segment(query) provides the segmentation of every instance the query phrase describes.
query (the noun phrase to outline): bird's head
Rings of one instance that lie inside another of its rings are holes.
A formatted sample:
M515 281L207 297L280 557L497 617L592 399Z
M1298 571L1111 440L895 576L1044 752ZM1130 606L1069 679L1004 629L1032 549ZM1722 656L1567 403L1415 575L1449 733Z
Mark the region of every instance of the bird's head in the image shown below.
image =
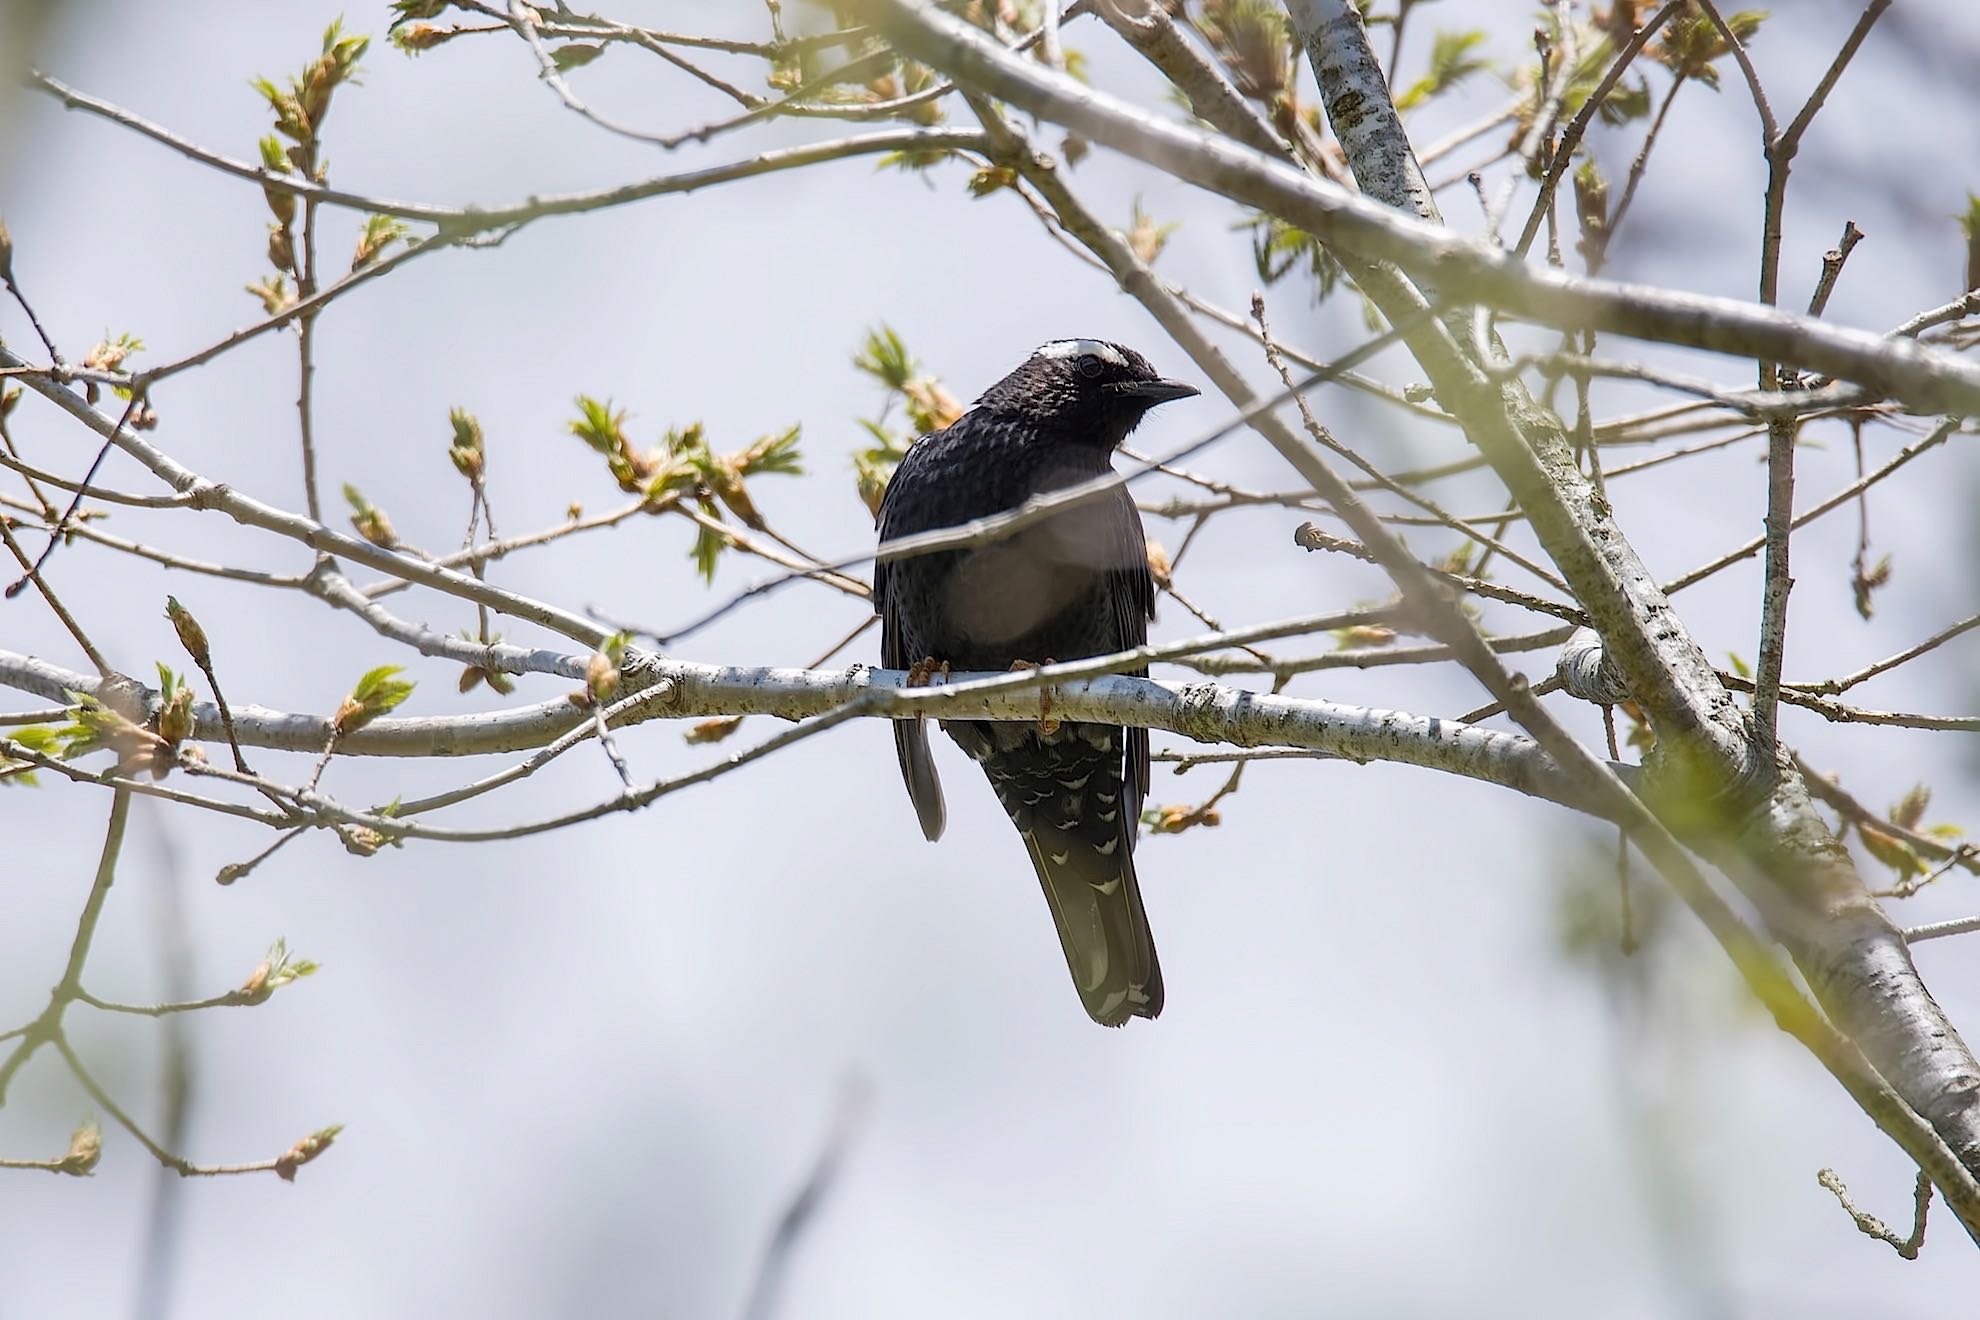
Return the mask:
M1112 447L1121 443L1149 410L1162 403L1198 394L1196 387L1160 376L1140 353L1104 340L1081 338L1054 341L1041 346L1028 360L982 395L976 406L998 413L1064 429L1069 440Z

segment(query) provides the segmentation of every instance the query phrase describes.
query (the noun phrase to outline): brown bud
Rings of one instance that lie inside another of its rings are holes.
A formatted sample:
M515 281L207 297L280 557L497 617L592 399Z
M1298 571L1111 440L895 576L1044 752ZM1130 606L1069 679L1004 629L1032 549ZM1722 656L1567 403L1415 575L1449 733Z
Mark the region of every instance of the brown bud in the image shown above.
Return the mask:
M333 717L333 724L339 734L347 732L360 721L365 709L362 703L353 697L347 695L341 702Z
M128 336L112 341L107 339L98 341L85 358L84 363L85 368L107 372L117 372L136 345Z
M166 616L173 626L179 640L191 658L204 669L210 662L210 647L203 629L192 614L173 597L168 595L166 603Z
M691 726L683 735L684 740L691 745L712 744L722 741L732 734L741 724L743 716L722 716L701 721Z
M485 471L485 443L482 428L474 414L463 408L455 408L450 411L451 438L449 458L460 473L471 480L479 479Z
M393 548L397 543L395 530L383 511L373 506L354 514L351 519L352 524L362 537L373 544L386 548Z
M298 1142L275 1161L275 1171L284 1181L293 1181L298 1168L318 1157L329 1148L340 1133L344 1125L338 1124L321 1129Z
M264 185L264 197L271 213L285 229L294 222L297 212L296 196L291 191Z
M884 497L889 475L887 472L863 470L858 473L857 492L862 502L868 509L870 514L877 520L881 503Z
M272 992L268 983L274 966L271 958L264 958L234 993L249 1004L257 1004L266 1000Z
M420 52L438 45L453 35L452 30L427 23L410 23L397 28L392 37L401 48L410 52Z
M1340 629L1335 633L1340 649L1349 649L1384 646L1393 642L1397 635L1393 629L1375 625L1356 625Z
M190 688L181 686L172 695L171 699L159 710L159 735L168 743L175 746L191 735L194 727L191 712L193 694Z
M59 1172L72 1176L90 1176L100 1160L101 1148L101 1135L99 1126L95 1121L86 1119L77 1127L72 1135L71 1144L58 1166Z
M358 826L344 832L343 841L347 851L357 856L368 857L375 855L387 841L386 836L368 827Z
M286 225L270 225L267 254L271 262L278 270L293 271L295 258L291 233Z
M764 530L765 522L749 496L737 466L728 458L715 458L708 465L704 475L707 484L715 495L747 526L754 530Z
M602 651L593 653L587 663L587 687L594 700L601 702L610 701L620 687L620 673L618 663Z
M1893 822L1907 829L1916 830L1931 800L1932 790L1927 784L1920 783L1914 785L1892 809L1890 815Z

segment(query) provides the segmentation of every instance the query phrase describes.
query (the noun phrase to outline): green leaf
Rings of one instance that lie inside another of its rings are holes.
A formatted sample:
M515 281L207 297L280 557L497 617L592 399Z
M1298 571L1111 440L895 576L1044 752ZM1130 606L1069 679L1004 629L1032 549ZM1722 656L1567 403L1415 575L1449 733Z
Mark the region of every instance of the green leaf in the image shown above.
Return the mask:
M1706 14L1695 7L1688 6L1667 23L1662 40L1649 52L1675 75L1696 80L1717 90L1719 84L1719 72L1714 62L1732 53L1733 48ZM1741 11L1723 15L1726 26L1743 46L1750 44L1768 15L1766 11Z
M15 728L0 736L0 770L14 770L0 777L0 790L9 787L35 787L39 785L34 772L13 769L28 762L9 758L4 749L8 743L24 751L47 757L62 757L66 730L60 727L35 725Z
M904 388L913 375L917 364L896 332L884 323L869 333L866 342L853 359L853 366L874 377L890 389L897 391Z
M591 45L573 43L562 46L551 52L551 60L556 69L561 73L589 64L604 53L605 48L603 44Z
M392 0L391 7L395 14L394 27L407 21L432 19L451 7L452 0Z
M278 137L272 134L259 139L259 147L263 167L273 173L287 175L293 173L293 167Z
M762 437L755 441L736 458L736 465L744 476L764 474L803 475L803 470L799 445L801 424L794 424L785 431Z
M334 720L339 734L347 734L400 705L414 691L415 683L394 677L403 671L402 666L384 665L366 672L358 681L340 706Z
M985 165L974 171L967 183L967 189L973 198L981 198L1003 189L1015 187L1019 178L1017 171L1010 167L995 165Z
M454 407L449 411L450 439L448 456L459 473L472 481L479 478L485 473L486 458L484 433L477 417L466 408Z
M903 171L924 171L950 158L965 159L957 152L947 148L921 148L881 154L876 160L876 171L891 169Z
M703 468L714 459L707 442L705 430L701 422L697 421L683 428L671 426L662 437L667 454Z
M712 583L720 553L729 545L728 538L708 526L697 524L697 534L690 553L698 572L706 582ZM712 505L704 502L703 509L712 516L719 518L719 511Z
M575 399L581 415L569 424L569 431L599 453L609 455L624 451L629 445L622 428L629 414L624 410L613 411L610 401L601 402L592 396L580 395Z
M1315 285L1315 303L1330 297L1342 280L1344 273L1337 260L1315 236L1275 217L1260 213L1238 223L1237 227L1251 229L1254 261L1260 279L1268 285L1276 284L1302 264Z
M56 726L34 725L17 728L6 735L8 740L29 751L51 756L58 754L65 736L62 729Z
M366 217L365 225L355 250L350 269L354 272L374 263L392 243L406 240L412 232L404 222L391 215L371 214Z
M1922 782L1913 785L1899 802L1892 806L1889 815L1893 822L1907 829L1916 830L1930 802L1933 790Z
M1490 61L1473 53L1487 40L1487 33L1479 30L1453 32L1439 29L1435 34L1427 71L1394 99L1397 110L1408 111L1458 86L1473 74L1489 69Z

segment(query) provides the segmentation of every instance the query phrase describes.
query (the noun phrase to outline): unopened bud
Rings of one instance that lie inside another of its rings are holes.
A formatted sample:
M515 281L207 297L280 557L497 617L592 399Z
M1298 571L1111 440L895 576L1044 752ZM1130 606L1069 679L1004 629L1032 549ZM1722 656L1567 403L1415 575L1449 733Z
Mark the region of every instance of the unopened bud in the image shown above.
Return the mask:
M207 638L194 616L173 597L168 595L166 603L166 616L173 626L178 639L189 655L202 669L210 663L210 650Z
M190 688L179 687L159 712L159 733L166 743L174 747L192 734L194 725L191 713L193 695Z
M284 1181L293 1181L298 1167L314 1160L330 1147L342 1130L343 1124L337 1124L319 1130L298 1142L275 1161L275 1171Z
M264 185L264 197L271 213L283 229L293 224L297 213L297 205L294 193L285 189Z
M619 689L621 681L618 663L601 650L592 654L587 663L586 679L587 688L594 700L604 702L611 700Z
M72 1134L71 1145L59 1164L59 1171L70 1176L90 1176L101 1158L101 1135L99 1126L94 1119L85 1119Z

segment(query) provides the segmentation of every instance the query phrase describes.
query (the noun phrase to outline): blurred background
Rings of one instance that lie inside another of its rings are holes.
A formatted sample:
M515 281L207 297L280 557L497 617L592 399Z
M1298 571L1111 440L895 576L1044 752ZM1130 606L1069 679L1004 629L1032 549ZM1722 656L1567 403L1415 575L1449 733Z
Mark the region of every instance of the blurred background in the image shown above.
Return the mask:
M1020 845L974 771L944 742L951 830L937 847L920 841L882 724L864 720L636 815L496 846L389 848L367 861L306 835L231 889L211 878L267 843L256 827L140 800L85 983L101 997L142 1003L236 986L278 934L324 970L260 1007L149 1021L71 1010L69 1036L109 1091L155 1124L174 1031L190 1066L189 1159L264 1160L329 1122L347 1130L292 1186L266 1176L179 1183L109 1122L93 1179L0 1175L0 1317L737 1315L779 1218L852 1094L858 1114L835 1179L791 1257L775 1313L786 1317L1235 1316L1950 1316L1971 1309L1980 1261L1948 1215L1914 1263L1859 1235L1815 1175L1833 1166L1866 1210L1908 1224L1913 1170L1817 1065L1752 1007L1715 945L1638 870L1642 955L1618 955L1611 833L1565 811L1447 775L1322 761L1256 765L1213 827L1141 840L1139 868L1169 987L1162 1019L1107 1033L1082 1015ZM1049 338L1090 334L1137 345L1172 374L1194 374L1137 305L1063 252L1009 192L971 202L958 164L915 175L851 160L529 227L496 250L428 256L336 303L318 325L318 450L326 493L352 481L417 545L457 545L469 501L446 459L448 407L473 408L487 430L490 500L506 535L622 498L566 428L578 392L615 400L642 444L698 419L721 450L801 421L809 475L751 487L775 527L827 555L871 541L850 463L881 394L850 358L883 321L966 401ZM331 180L368 194L460 204L606 186L839 132L790 122L669 154L603 134L562 107L513 36L464 39L412 59L385 45L386 6L97 3L0 9L0 51L218 151L251 160L269 117L249 78L293 74L335 17L377 40L326 127ZM21 284L72 361L105 333L134 332L165 362L257 319L266 212L258 189L14 84L0 98L0 196ZM1965 250L1953 219L1980 180L1980 12L1955 0L1913 0L1888 14L1839 85L1795 165L1781 301L1800 306L1846 218L1867 232L1830 302L1830 320L1879 331L1959 294ZM161 608L170 590L205 622L230 700L327 714L363 669L404 662L421 684L402 714L466 713L496 701L302 596L165 572L79 541L55 555L49 577L121 669L180 657ZM1962 438L1879 490L1870 530L1894 570L1868 625L1851 604L1855 520L1838 513L1798 537L1788 676L1844 674L1975 611L1974 458ZM1609 274L1750 297L1764 174L1751 105L1735 82L1678 97ZM59 972L101 843L105 793L45 780L0 796L0 1027L29 1019ZM158 442L194 469L298 509L293 338L276 333L162 388ZM731 554L704 588L681 519L647 519L500 562L492 580L523 593L669 629L765 572ZM1385 598L1374 572L1290 545L1299 513L1268 509L1211 523L1178 581L1229 624ZM1753 445L1638 477L1616 501L1648 564L1669 577L1758 532L1765 478ZM1259 278L1231 207L1098 151L1071 178L1105 220L1177 222L1159 269L1238 310ZM1785 708L1785 737L1875 805L1931 783L1931 821L1980 821L1971 737L1833 725ZM799 585L680 645L694 660L802 665L860 620L862 604ZM672 129L721 115L722 102L628 50L573 74L583 96L621 119ZM1768 23L1752 54L1785 119L1842 41L1859 8L1812 2ZM117 510L107 529L193 556L301 572L303 550L212 517ZM56 1154L90 1101L46 1050L17 1078L0 1123L0 1154ZM1486 699L1460 672L1414 668L1326 671L1294 693L1456 716ZM1462 457L1462 441L1335 389L1315 399L1333 430L1389 469ZM1972 636L1863 689L1865 705L1943 712L1974 709ZM602 798L617 785L605 757L583 747L525 787L459 812L496 824ZM1709 653L1753 656L1760 567L1753 561L1680 598ZM463 783L510 758L422 765L343 758L324 780L344 801L384 801ZM1274 289L1276 331L1313 352L1339 352L1364 335L1357 304ZM1532 57L1528 6L1423 6L1402 54L1417 69L1439 21L1489 25L1502 65ZM1919 946L1922 971L1956 1024L1980 1032L1980 957L1958 938ZM1157 80L1093 22L1066 28L1097 84L1163 106ZM622 20L765 38L758 7L707 2L617 7ZM0 646L87 668L32 593L0 605ZM13 421L32 460L77 473L90 438L32 399ZM619 735L637 777L653 778L721 755L656 722ZM1264 443L1240 432L1195 465L1253 489L1293 484ZM1429 142L1506 98L1488 73L1411 122ZM1161 451L1225 419L1208 397L1157 412L1137 442ZM1840 427L1803 451L1804 504L1854 475ZM1980 898L1957 872L1900 910L1904 925L1974 913ZM1607 340L1604 349L1745 385L1752 368ZM1199 802L1222 776L1157 766L1154 803ZM447 631L474 625L459 601L408 594L401 611ZM1641 125L1599 139L1612 180L1625 174ZM1451 224L1476 233L1478 204L1462 184L1442 197ZM336 270L357 226L334 212L323 245ZM33 336L9 303L0 334L24 353ZM1501 498L1479 483L1445 499L1468 512ZM307 759L260 754L273 776L307 774ZM1604 417L1651 396L1597 389ZM105 484L152 489L119 455ZM1169 605L1158 638L1203 630Z

